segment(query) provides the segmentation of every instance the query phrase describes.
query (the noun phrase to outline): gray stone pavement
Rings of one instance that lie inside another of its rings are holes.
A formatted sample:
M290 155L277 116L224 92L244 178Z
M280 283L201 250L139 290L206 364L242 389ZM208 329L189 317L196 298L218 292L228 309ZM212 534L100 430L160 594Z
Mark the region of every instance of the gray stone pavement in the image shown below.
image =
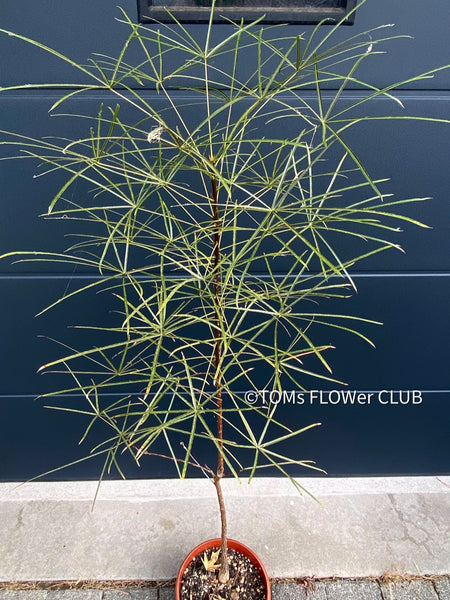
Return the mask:
M272 590L273 600L450 600L450 576L431 577L404 579L394 578L390 581L383 579L346 579L316 580L312 579L294 582L272 583ZM112 589L97 589L93 588L73 589L0 589L0 600L174 600L174 589L172 584L152 585L154 586L134 587L116 587Z
M320 478L299 480L322 504L300 496L288 480L261 478L250 484L224 481L224 489L228 511L229 536L251 547L265 564L271 578L294 579L310 577L343 579L379 577L386 573L429 575L450 575L450 477L414 477L410 478ZM142 481L104 482L93 508L96 482L29 483L22 486L12 483L0 484L0 581L161 581L174 579L183 559L197 544L218 534L220 530L214 486L208 480L149 480Z
M374 478L302 481L322 503L323 508L298 496L281 480L262 479L247 487L226 482L229 513L232 526L231 537L236 537L257 551L273 578L273 600L450 600L450 477ZM141 481L137 482L113 482L103 486L94 511L92 505L95 482L74 482L55 484L0 484L0 600L173 600L174 594L173 581L182 558L200 541L208 538L217 526L217 507L208 482ZM81 587L73 583L89 581ZM185 518L192 514L202 518Z

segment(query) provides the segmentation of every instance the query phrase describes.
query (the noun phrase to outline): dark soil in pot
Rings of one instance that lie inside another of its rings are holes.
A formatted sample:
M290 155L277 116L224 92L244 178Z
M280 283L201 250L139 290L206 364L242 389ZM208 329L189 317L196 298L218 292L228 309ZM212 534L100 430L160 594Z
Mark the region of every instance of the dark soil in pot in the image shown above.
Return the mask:
M218 568L214 568L214 553L220 548L211 548L198 555L189 563L182 576L180 594L182 600L267 600L266 587L257 567L252 563L248 557L234 549L228 548L230 579L226 584L221 584L218 580ZM209 568L205 567L205 561Z

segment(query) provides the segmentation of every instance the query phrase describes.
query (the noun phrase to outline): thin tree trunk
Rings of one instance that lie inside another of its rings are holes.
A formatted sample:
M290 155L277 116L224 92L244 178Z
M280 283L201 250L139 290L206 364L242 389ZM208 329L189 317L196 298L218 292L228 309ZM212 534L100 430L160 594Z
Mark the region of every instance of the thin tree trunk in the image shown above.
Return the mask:
M221 383L221 330L220 279L219 267L220 263L220 226L217 183L214 174L211 178L212 190L212 215L214 226L214 292L215 326L214 334L215 338L215 346L214 350L215 360L215 367L214 382L217 393L217 437L219 446L218 455L217 470L214 482L216 489L220 512L221 524L221 543L220 562L221 564L218 576L221 583L226 583L229 579L229 569L227 551L227 527L226 510L221 487L221 480L224 474L223 445L223 411Z
M221 487L221 477L217 476L214 479L220 511L221 523L221 538L220 567L218 576L220 583L226 583L229 579L229 566L227 552L227 526L226 509Z

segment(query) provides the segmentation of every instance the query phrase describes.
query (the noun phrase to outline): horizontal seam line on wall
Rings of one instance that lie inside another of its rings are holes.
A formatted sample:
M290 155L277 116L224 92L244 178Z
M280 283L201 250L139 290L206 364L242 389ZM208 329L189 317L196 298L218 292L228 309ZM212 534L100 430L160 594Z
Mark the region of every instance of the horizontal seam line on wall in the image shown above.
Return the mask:
M24 274L10 273L4 273L0 275L0 280L18 280L22 279L39 280L95 280L108 279L108 277L103 277L99 275L62 273L57 274L47 273L34 274L30 273ZM438 272L429 271L427 272L390 272L354 273L350 274L352 278L396 278L429 277L450 277L450 272ZM270 276L256 272L252 275L259 278L270 278ZM318 272L311 272L303 277L308 278L321 274ZM286 277L285 272L275 274L275 277ZM136 279L149 280L149 277L144 275ZM166 280L177 278L179 277L167 275ZM338 278L338 276L333 276L333 278ZM156 277L155 281L159 280Z
M51 402L51 397L42 398L35 394L0 394L0 402L4 400L13 399L39 400L47 402ZM450 389L435 390L425 389L420 389L420 393L433 394L450 394ZM136 395L137 396L139 392L134 393L136 394L121 392L110 392L104 394L104 397L115 397ZM60 398L79 398L81 394L69 393L67 394L58 394L53 400ZM375 389L358 389L358 393L377 393L385 390L385 388ZM353 391L353 389L348 386L339 388L338 386L333 389L345 391ZM235 396L240 394L244 395L247 390L234 391ZM309 389L303 393L308 393L311 391L315 391L321 389L317 387L313 388ZM324 395L333 390L323 389ZM396 392L401 391L400 388L396 388L391 391Z
M44 91L38 88L31 87L24 90L3 90L0 99L16 99L22 97L28 100L32 94L36 99L53 99L64 95L82 87L78 88L48 88ZM399 88L389 91L397 97L404 97L410 100L425 100L429 97L434 100L439 100L438 94L442 100L449 100L450 90L445 88L428 89L424 88L418 89ZM102 97L111 93L107 90L99 90L97 95L86 93L77 97L78 99L97 100ZM355 89L351 90L345 90L341 98L359 97L370 94L361 89ZM189 98L198 97L198 94L186 94L186 91L182 89L169 89L168 92ZM144 95L154 95L159 98L156 89L150 88L146 88L145 90L130 88L133 91L138 91ZM293 91L307 94L316 97L316 93L314 89L310 88L298 88ZM333 95L340 90L329 88L323 90L322 96ZM382 95L372 100L380 100L391 101L391 99ZM229 88L223 87L224 90Z

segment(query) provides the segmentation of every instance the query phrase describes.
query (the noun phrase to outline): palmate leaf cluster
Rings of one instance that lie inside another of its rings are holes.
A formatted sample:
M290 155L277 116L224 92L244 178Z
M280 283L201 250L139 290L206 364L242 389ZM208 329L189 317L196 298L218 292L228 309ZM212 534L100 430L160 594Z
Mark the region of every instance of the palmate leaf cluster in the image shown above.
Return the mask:
M118 320L110 327L88 324L88 333L101 333L102 344L85 348L67 348L67 353L42 369L68 373L71 383L54 394L79 393L80 405L75 410L89 418L84 438L99 421L109 426L104 441L92 450L92 456L103 455L105 468L120 467L119 456L126 449L137 461L155 449L171 458L181 477L195 460L195 442L208 442L222 454L228 473L253 475L259 467L274 466L289 477L289 465L314 465L280 453L277 445L302 432L277 421L276 406L249 405L241 392L258 386L270 389L306 389L312 377L333 378L329 358L332 343L315 334L327 327L327 339L333 340L333 331L344 330L368 340L359 328L364 320L355 316L329 313L322 306L322 300L347 296L354 285L349 271L356 262L397 245L392 240L403 216L395 215L395 205L405 202L384 196L348 142L348 131L369 118L364 105L382 95L399 104L391 92L398 84L380 90L359 78L365 63L386 38L383 27L332 45L337 26L318 27L306 36L288 36L284 28L231 24L218 35L211 23L200 42L181 23L140 27L123 15L130 32L117 59L95 54L87 65L79 64L37 42L25 40L52 53L82 73L88 82L63 95L51 109L58 112L79 94L108 93L112 102L99 105L96 116L77 115L87 123L85 139L40 140L3 133L3 143L21 147L21 155L40 160L43 173L63 172L66 180L49 204L48 217L67 217L79 223L79 236L64 253L29 252L27 259L75 265L99 276L54 302L58 304L78 295L101 291L93 300L111 305ZM215 426L218 395L223 397L224 438L219 440ZM365 91L350 102L341 103L343 92L352 84ZM69 192L76 184L89 191L80 199ZM241 454L249 461L242 466Z

